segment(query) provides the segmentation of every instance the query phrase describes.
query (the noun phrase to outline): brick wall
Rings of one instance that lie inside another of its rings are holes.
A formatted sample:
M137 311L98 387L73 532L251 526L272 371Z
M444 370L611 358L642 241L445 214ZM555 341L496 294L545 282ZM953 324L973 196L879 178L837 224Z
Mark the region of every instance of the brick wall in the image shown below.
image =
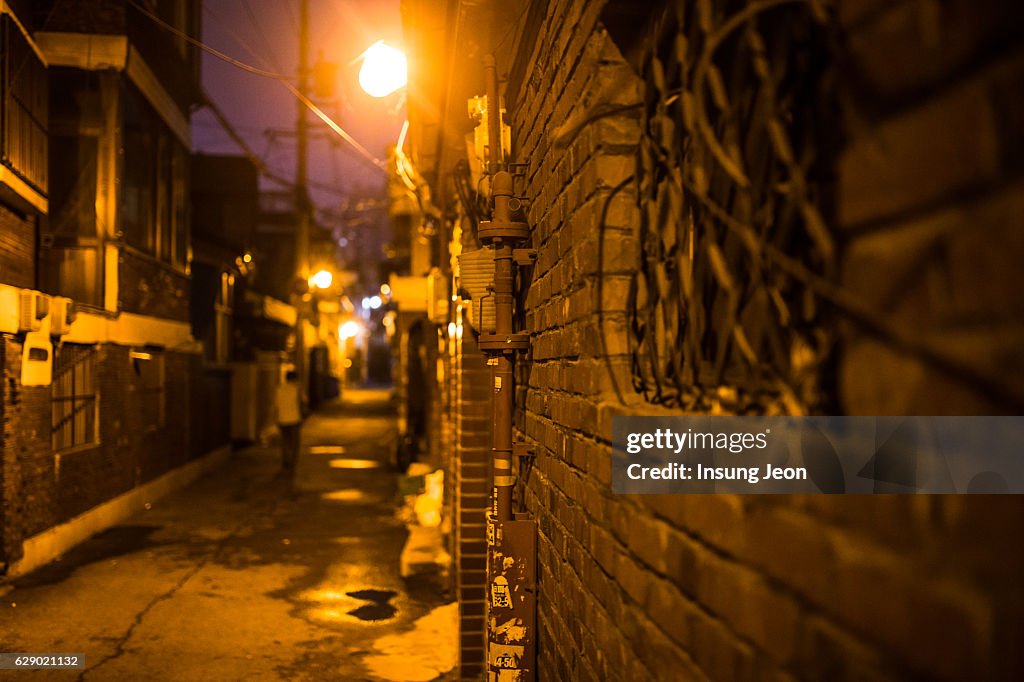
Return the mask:
M21 557L21 540L37 531L51 518L51 511L57 504L53 485L54 463L50 451L50 392L48 387L26 387L21 385L21 366L22 344L10 336L0 334L0 359L3 371L3 385L0 391L0 412L3 420L2 439L0 443L0 457L3 503L2 547L0 556L5 564L14 561Z
M478 679L483 669L484 653L484 617L486 573L486 532L485 515L489 507L489 469L491 445L490 428L491 424L490 371L467 324L454 340L451 379L453 390L451 415L454 443L451 459L455 485L454 554L456 591L459 604L459 671L462 679Z
M844 284L873 307L880 308L991 383L973 384L948 380L940 370L861 335L849 335L839 379L843 402L851 413L906 414L1007 413L1004 391L1015 394L1020 415L1024 336L1018 323L1024 313L1024 297L1019 296L1019 264L1024 256L1024 165L1021 160L1024 144L1024 55L1019 32L1012 29L1024 20L1024 9L1017 3L989 1L981 2L948 2L931 14L905 1L881 11L866 2L845 2L840 15L849 46L844 114L849 138L838 165L840 199L838 225L847 245L843 270ZM887 378L897 373L907 378L897 385Z
M12 211L4 206L0 205L0 271L3 283L22 288L36 288L36 241L35 220Z
M3 534L3 559L9 563L20 557L22 541L179 466L225 443L227 439L208 436L190 443L190 406L201 375L201 359L195 355L165 351L165 410L163 427L147 423L140 396L142 379L135 369L127 347L107 343L96 348L95 364L99 393L99 444L55 454L51 444L51 387L23 387L20 382L21 344L15 337L2 337L4 381L2 397L3 435L2 446ZM70 344L63 349L55 349L55 354L79 349ZM211 414L223 416L224 404Z
M608 190L633 172L637 121L625 114L588 126L567 150L551 147L552 134L572 110L612 91L614 101L637 101L641 86L598 22L602 3L552 0L539 33L520 48L533 51L510 113L516 161L528 162L529 216L538 257L527 299L527 326L533 333L532 355L520 363L517 425L538 454L521 496L539 522L539 668L544 679L899 679L1018 679L1021 675L1024 550L1013 540L1024 532L1024 505L1018 497L621 496L610 493L610 417L622 414L672 414L632 394L626 335L626 296L640 246L635 242L636 211L625 194L612 203L605 235L603 280L598 287L596 225ZM837 231L858 235L842 251L843 284L876 303L886 302L904 328L917 328L1020 385L1021 359L1013 264L1021 262L1020 141L1021 46L1009 29L1017 12L1011 3L843 3L837 17L854 75L844 82L867 90L843 92L846 139L840 156ZM845 348L840 365L840 407L845 413L984 413L1005 406L844 327ZM613 376L629 404L621 405L613 390Z

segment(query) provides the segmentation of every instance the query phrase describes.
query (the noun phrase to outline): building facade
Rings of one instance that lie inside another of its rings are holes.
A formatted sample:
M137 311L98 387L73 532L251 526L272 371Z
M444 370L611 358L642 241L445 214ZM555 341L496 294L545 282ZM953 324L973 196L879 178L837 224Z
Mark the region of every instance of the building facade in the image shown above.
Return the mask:
M190 330L189 112L198 99L198 58L189 43L155 23L159 21L186 35L198 35L199 2L52 1L3 3L3 164L0 214L3 220L0 289L2 296L3 434L2 441L3 539L0 561L9 573L25 572L102 527L102 514L131 503L131 491L147 490L227 442L204 428L201 418L226 408L221 396L206 387L202 351Z

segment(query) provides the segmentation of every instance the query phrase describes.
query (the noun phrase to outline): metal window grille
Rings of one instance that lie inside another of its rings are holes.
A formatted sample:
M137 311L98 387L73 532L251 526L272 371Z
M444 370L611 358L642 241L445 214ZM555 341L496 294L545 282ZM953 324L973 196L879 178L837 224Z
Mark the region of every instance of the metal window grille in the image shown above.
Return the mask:
M96 373L96 351L94 347L71 344L63 344L55 357L51 390L51 431L52 447L56 452L98 443L98 385Z
M642 134L634 179L638 194L642 256L630 293L630 336L634 388L651 402L691 409L723 408L733 412L773 403L793 414L819 406L825 393L819 384L834 341L819 305L801 274L829 282L835 273L835 248L822 213L828 213L834 117L828 107L833 101L828 92L828 22L809 2L737 1L672 3L652 26L644 68L645 99L642 106Z

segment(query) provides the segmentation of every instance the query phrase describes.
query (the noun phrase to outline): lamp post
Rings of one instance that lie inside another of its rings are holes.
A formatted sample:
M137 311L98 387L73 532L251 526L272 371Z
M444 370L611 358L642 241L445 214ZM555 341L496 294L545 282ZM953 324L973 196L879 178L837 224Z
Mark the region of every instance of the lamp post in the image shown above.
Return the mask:
M334 71L326 68L311 69L309 61L310 49L309 0L299 0L299 57L297 90L300 96L297 107L296 132L296 171L295 194L296 228L294 276L296 284L297 309L295 335L296 341L296 367L304 389L302 393L304 403L308 402L309 376L305 338L306 306L309 299L308 291L313 288L326 289L330 287L331 273L323 270L310 277L309 254L311 208L308 190L308 151L309 133L307 111L309 101L311 76L318 75L318 90L324 90L324 75ZM407 65L404 53L378 40L363 53L359 79L361 87L373 97L385 97L405 86L407 81Z
M297 104L296 135L296 181L295 188L296 246L294 274L296 284L297 308L295 336L296 348L295 364L301 387L300 393L302 405L308 404L309 380L305 344L305 317L306 293L304 286L307 282L308 271L309 215L308 176L308 121L306 104L300 99ZM308 98L309 82L309 0L299 0L299 39L298 92Z

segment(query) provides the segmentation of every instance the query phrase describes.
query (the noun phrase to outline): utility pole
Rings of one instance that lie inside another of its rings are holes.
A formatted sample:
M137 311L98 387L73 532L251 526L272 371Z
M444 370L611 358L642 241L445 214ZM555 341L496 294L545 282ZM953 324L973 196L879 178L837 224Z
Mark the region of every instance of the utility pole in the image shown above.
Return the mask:
M310 218L308 186L308 127L307 108L302 99L297 99L295 208L297 221L296 234L295 276L301 296L297 308L296 339L296 367L299 377L304 405L308 397L309 375L305 354L304 325L307 297L304 285L309 281L309 224ZM298 90L304 97L308 97L309 83L309 53L310 47L309 24L309 0L300 0L298 48L299 52L298 79Z

